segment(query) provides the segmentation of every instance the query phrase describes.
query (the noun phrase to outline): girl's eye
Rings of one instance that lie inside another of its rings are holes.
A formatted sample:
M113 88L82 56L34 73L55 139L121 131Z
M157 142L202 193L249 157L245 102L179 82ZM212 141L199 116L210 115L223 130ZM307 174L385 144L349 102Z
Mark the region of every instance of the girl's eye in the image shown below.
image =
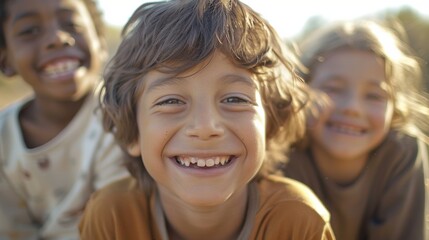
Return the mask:
M250 101L240 97L232 96L234 97L229 97L222 101L224 103L251 103Z
M384 100L388 99L388 93L386 90L376 87L378 88L372 88L368 89L365 93L365 98L372 101L386 101Z
M185 104L184 102L178 99L172 98L168 99L167 99L159 102L154 105L160 106L165 105L170 105Z
M383 95L378 93L368 93L366 96L367 99L371 100L382 101L386 99L386 96Z

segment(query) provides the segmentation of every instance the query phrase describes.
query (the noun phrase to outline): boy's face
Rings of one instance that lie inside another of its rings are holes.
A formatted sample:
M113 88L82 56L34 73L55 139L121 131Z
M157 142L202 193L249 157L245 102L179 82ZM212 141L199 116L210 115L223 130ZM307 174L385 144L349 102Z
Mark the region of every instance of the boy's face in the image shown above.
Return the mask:
M243 192L247 183L253 178L260 168L265 154L265 113L262 106L261 97L253 79L253 75L247 71L236 67L223 55L216 52L210 61L176 77L155 71L150 72L144 77L145 85L137 106L139 139L137 143L129 147L129 154L136 156L141 155L144 164L150 174L155 180L162 196L166 196L193 206L213 206L223 203L237 192Z
M384 64L383 60L372 53L358 50L340 50L328 54L322 63L318 63L314 69L310 86L324 92L331 98L333 105L332 112L320 118L318 124L310 131L313 141L312 148L318 152L326 154L327 159L346 161L361 160L366 159L370 151L380 144L389 130L393 114L393 103L388 95Z
M7 48L2 50L7 66L12 69L24 79L34 90L37 97L53 100L78 100L90 91L99 77L102 63L101 58L104 52L97 34L91 17L83 1L79 0L13 0L6 4L8 17L4 25L6 44Z

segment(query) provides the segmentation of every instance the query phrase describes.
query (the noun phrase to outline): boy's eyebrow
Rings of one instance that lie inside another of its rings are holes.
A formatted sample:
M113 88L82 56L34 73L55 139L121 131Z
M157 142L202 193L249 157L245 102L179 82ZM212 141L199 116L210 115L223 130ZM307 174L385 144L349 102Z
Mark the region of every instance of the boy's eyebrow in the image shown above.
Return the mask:
M184 79L179 77L171 76L167 76L169 77L162 77L157 79L147 86L147 91L150 91L158 87L162 86L171 85L175 84L180 81L184 81ZM233 74L228 74L224 76L222 76L222 79L224 79L225 83L231 84L237 82L243 83L251 87L257 87L256 83L250 78L241 75Z
M22 19L34 16L37 14L33 12L22 12L24 13L20 13L15 16L14 17L12 20L12 24L13 24Z
M61 7L63 8L60 8L55 12L60 13L67 13L71 14L75 12L77 12L71 9L66 7Z
M29 11L28 11L17 14L12 20L12 22L13 24L22 19L32 17L37 15L37 13ZM73 13L74 11L68 8L61 8L57 10L57 12L62 13Z
M255 81L248 77L240 75L234 74L228 74L223 77L226 81L226 82L231 84L237 82L245 83L245 84L250 86L251 87L257 87L257 85L255 82Z
M147 86L147 91L150 91L157 88L161 86L171 85L176 83L181 80L181 79L174 76L170 76L166 77L162 77L157 79Z
M255 81L252 79L251 78L236 74L227 74L229 75L225 75L224 77L227 81L232 83L237 82L242 82L247 84L248 85L253 87L256 86Z

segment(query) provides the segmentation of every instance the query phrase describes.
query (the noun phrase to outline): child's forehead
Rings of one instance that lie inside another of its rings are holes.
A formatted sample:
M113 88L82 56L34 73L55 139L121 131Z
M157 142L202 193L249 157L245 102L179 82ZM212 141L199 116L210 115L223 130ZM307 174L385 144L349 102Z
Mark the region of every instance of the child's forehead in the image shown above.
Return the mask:
M145 88L149 91L163 86L175 85L184 84L190 81L194 81L207 82L211 76L204 77L204 74L199 76L191 75L182 75L168 74L162 73L158 71L150 71L143 79ZM222 75L216 76L221 83L225 85L232 84L242 84L251 87L257 88L257 84L255 80L250 76L245 75L237 73L226 73Z
M210 56L199 63L191 66L187 69L183 71L174 71L174 69L180 68L179 64L174 62L163 65L166 67L154 69L145 74L143 78L144 81L152 81L167 82L173 79L177 79L173 81L180 81L180 79L188 79L197 78L202 79L212 77L241 80L250 84L256 84L256 75L249 70L236 64L227 56L217 51Z
M7 1L5 6L7 11L8 16L12 18L12 20L28 16L44 15L64 12L73 13L80 13L78 14L88 13L88 10L83 0L10 0L12 1Z

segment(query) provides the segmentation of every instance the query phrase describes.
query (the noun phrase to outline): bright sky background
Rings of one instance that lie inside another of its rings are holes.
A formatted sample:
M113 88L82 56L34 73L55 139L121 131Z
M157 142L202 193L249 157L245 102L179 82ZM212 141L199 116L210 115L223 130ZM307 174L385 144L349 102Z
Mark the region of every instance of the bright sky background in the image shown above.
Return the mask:
M304 27L308 19L314 16L319 16L328 21L343 20L347 20L367 16L371 16L382 11L389 9L395 10L405 6L410 7L429 19L429 0L356 0L352 1L344 0L271 0L244 0L242 1L250 6L268 20L276 29L279 33L281 37L287 38L296 36ZM109 24L121 27L123 26L132 13L138 6L147 1L143 0L98 0L99 5L103 11L105 20Z

